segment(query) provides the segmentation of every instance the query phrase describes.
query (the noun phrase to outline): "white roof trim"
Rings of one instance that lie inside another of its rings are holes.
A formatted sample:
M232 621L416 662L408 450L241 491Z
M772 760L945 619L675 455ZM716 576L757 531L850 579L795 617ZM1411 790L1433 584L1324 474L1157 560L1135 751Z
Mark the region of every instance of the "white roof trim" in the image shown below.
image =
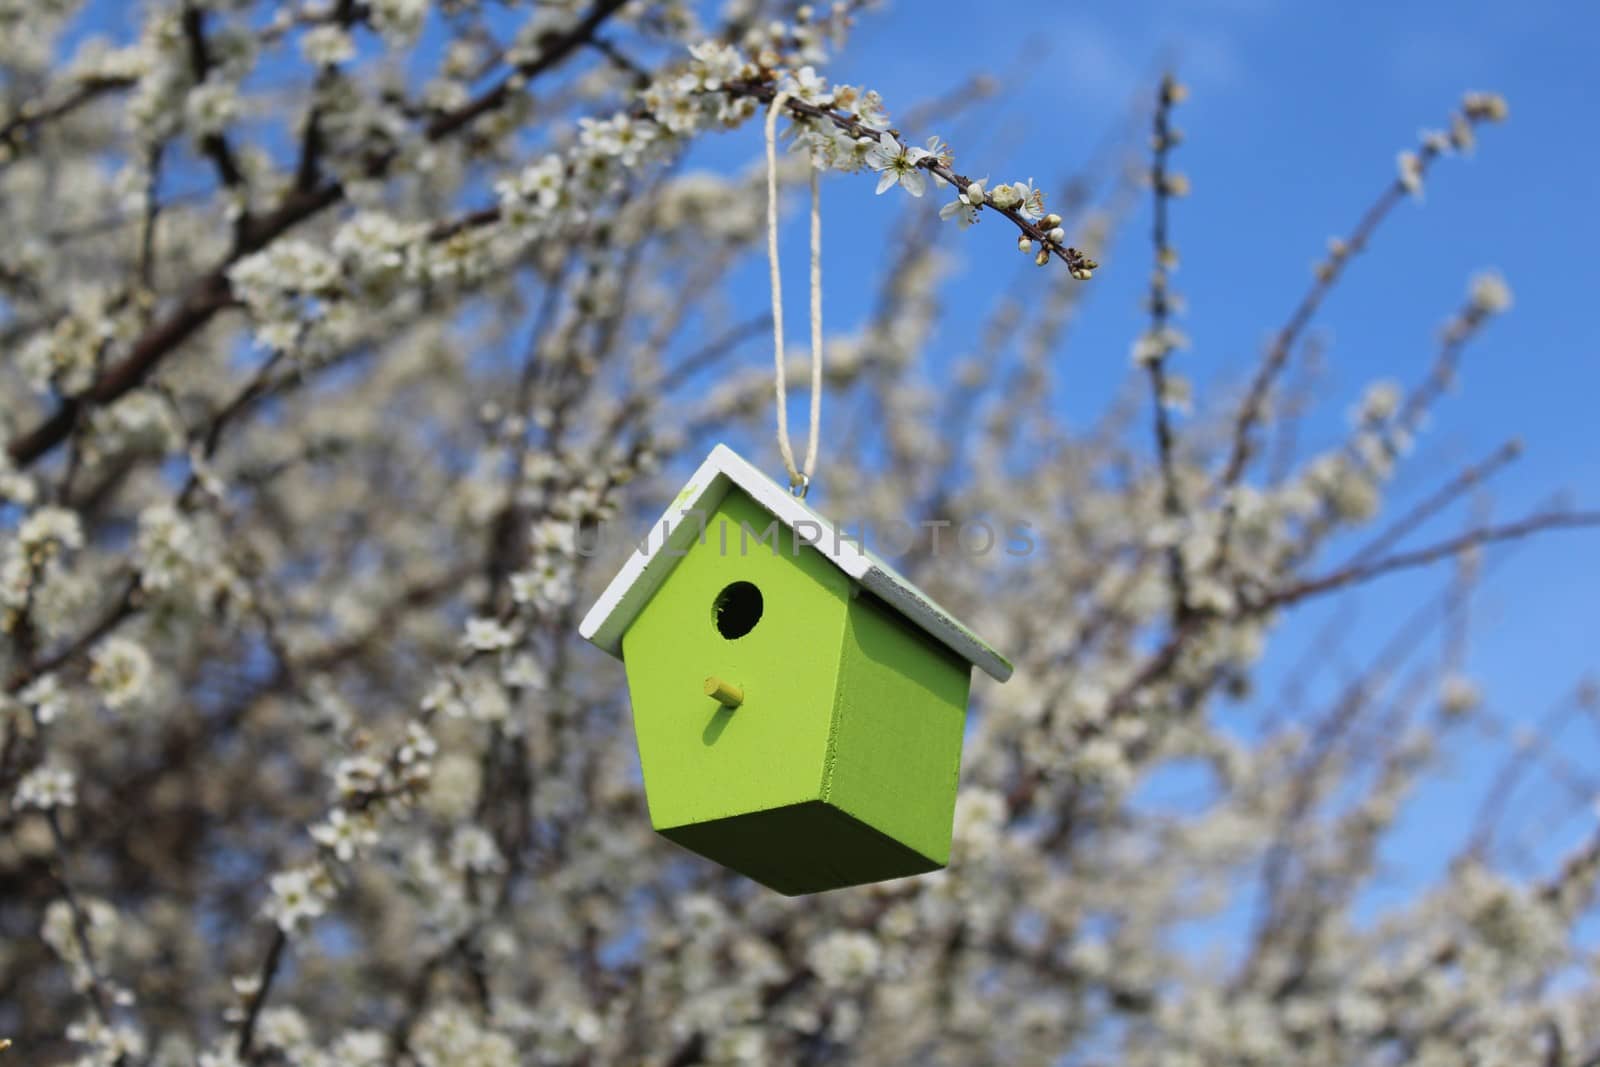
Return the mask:
M1008 680L1013 667L1004 657L881 560L845 538L823 537L834 526L722 443L716 446L634 551L580 623L580 635L619 659L623 634L673 570L682 553L701 535L702 525L733 486L739 488L857 583L869 590L920 629L998 681ZM691 515L699 521L683 522Z

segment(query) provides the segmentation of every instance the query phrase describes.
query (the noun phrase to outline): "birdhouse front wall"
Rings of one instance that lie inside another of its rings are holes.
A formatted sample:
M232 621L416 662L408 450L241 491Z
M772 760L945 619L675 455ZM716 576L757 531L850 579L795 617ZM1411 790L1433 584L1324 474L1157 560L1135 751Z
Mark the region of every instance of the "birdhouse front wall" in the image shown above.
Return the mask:
M707 518L705 541L693 543L623 636L622 647L651 822L659 830L815 800L821 795L829 748L831 718L851 589L851 580L812 547L792 554L788 529L778 526L778 552L758 540L773 518L745 494L734 489ZM749 631L731 640L718 630L717 599L740 582L760 591L760 616ZM707 697L703 686L708 676L723 679L742 690L741 706L730 709Z

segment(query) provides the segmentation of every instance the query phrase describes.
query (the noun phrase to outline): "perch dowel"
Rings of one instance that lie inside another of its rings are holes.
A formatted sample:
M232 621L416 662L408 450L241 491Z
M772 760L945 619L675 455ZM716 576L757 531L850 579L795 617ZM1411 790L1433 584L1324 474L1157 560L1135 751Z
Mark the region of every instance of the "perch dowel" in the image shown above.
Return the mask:
M704 685L704 695L714 698L723 706L730 709L739 707L745 697L741 688L714 676L707 676Z

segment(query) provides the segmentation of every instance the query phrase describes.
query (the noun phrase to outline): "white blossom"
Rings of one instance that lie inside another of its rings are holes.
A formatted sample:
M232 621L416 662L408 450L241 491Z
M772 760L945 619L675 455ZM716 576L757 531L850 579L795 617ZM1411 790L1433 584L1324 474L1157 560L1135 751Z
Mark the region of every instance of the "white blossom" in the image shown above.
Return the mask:
M873 90L865 90L858 95L851 93L855 100L855 114L860 125L872 130L884 131L889 128L889 117L884 107L884 102L880 94Z
M141 701L149 694L152 672L152 663L148 652L138 643L124 637L113 637L101 644L91 655L90 679L99 691L106 706L114 710L118 710Z
M842 931L829 934L813 945L807 954L807 961L824 984L831 987L856 987L876 976L881 964L881 950L876 940L862 932Z
M48 558L60 550L72 551L83 547L84 539L80 522L76 513L56 507L42 507L30 513L16 530L16 543L25 555L35 558Z
M407 281L418 238L417 229L381 212L360 212L341 226L332 243L332 249L362 297L375 301L392 299L400 293ZM296 322L292 331L285 336L275 333L271 324L263 326L263 335L272 341L268 347L291 348L300 328Z
M311 1031L303 1016L293 1008L278 1007L264 1009L258 1020L256 1032L261 1046L268 1049L280 1050L295 1059L303 1059L311 1046Z
M24 776L18 784L13 797L13 802L18 809L35 809L48 812L55 809L75 807L77 801L75 776L69 771L58 766L46 765L35 769Z
M325 914L332 892L332 885L321 866L308 866L288 869L273 875L270 881L271 895L265 907L266 913L285 934L296 934L303 925Z
M90 1012L67 1026L66 1036L69 1041L86 1046L93 1050L86 1062L94 1067L105 1067L137 1060L144 1055L146 1045L143 1034L133 1026L107 1023L96 1013Z
M1044 213L1042 192L1034 187L1031 179L1025 181L996 185L989 193L989 201L1003 210L1010 210L1014 209L1027 218L1034 219L1042 218Z
M1472 91L1464 95L1462 105L1464 113L1470 118L1492 122L1504 122L1509 116L1509 106L1505 98L1497 93L1478 91Z
M800 100L813 106L823 108L831 107L834 95L829 91L826 79L822 78L812 66L806 65L792 75L784 79L781 88Z
M511 588L515 602L542 611L557 609L569 603L575 593L575 569L570 558L560 551L537 551L529 569L511 575Z
M471 814L478 800L482 777L478 759L462 753L449 753L436 762L424 803L427 808L446 820L457 821Z
M706 41L690 46L689 52L693 60L689 69L688 80L685 86L688 90L713 91L721 90L724 84L743 76L745 63L737 50L722 42Z
M964 847L979 853L990 850L1001 838L1006 817L1008 813L1004 797L996 791L979 787L963 789L958 795L954 823L954 839Z
M335 767L334 778L337 793L344 798L356 798L376 793L383 778L384 770L382 763L369 756L359 755L341 759Z
M409 41L419 33L427 13L430 0L371 0L372 17L375 28L389 38L399 41Z
M508 1036L480 1026L471 1013L458 1005L446 1004L432 1009L417 1026L412 1045L419 1067L454 1067L461 1064L470 1064L474 1067L517 1067L521 1062L516 1045Z
M139 517L138 546L141 559L141 584L145 589L157 591L178 589L190 583L196 576L195 565L201 558L199 539L192 526L177 510L169 505L161 504L146 509Z
M1513 303L1513 296L1509 286L1498 272L1485 271L1474 275L1470 284L1470 295L1473 306L1484 314L1500 314L1510 309Z
M479 826L461 826L451 838L450 853L450 864L460 870L483 874L488 874L504 869L504 860L492 837Z
M1131 359L1136 366L1144 366L1164 360L1173 352L1189 347L1189 338L1181 330L1167 323L1158 329L1141 334L1135 341L1132 348Z
M1482 704L1482 695L1480 689L1471 679L1452 674L1446 677L1441 684L1439 697L1441 709L1447 714L1454 716L1466 715L1476 710Z
M307 59L317 66L334 66L348 61L355 56L354 42L346 31L335 25L323 25L310 30L301 38L300 47Z
M923 149L902 145L892 134L882 133L874 145L868 148L866 158L868 165L881 174L876 191L879 195L898 183L915 197L921 197L926 187L926 179L924 171L917 164L929 154Z
M194 87L187 95L185 103L186 122L191 131L199 136L219 134L240 115L240 107L236 86L230 82L211 80Z
M516 177L501 180L496 186L502 208L507 214L507 221L518 226L535 226L548 222L564 203L567 178L565 161L559 155L549 154L525 168Z
M46 674L36 679L21 689L18 696L22 703L33 711L35 719L42 725L48 725L60 717L68 707L67 695L54 674Z
M1421 197L1423 189L1423 166L1419 156L1413 151L1401 151L1397 157L1398 181L1405 191L1416 197Z
M963 230L978 221L979 210L985 203L984 180L978 180L970 183L959 195L957 199L941 208L940 215L944 220L955 218Z
M547 675L537 659L530 654L523 653L512 657L505 666L502 672L502 680L506 686L515 688L540 690L546 687Z
M1352 421L1358 425L1365 423L1382 423L1393 417L1399 409L1402 396L1399 385L1391 381L1380 381L1370 384L1364 394Z
M437 742L422 724L414 721L407 724L404 741L397 749L395 755L396 761L403 766L418 765L428 762L438 751Z
M81 990L89 989L93 978L83 951L73 905L63 898L51 902L45 911L39 937L71 968L75 987ZM91 952L98 961L109 958L115 947L119 930L117 912L105 900L79 897L77 906Z
M349 862L378 842L379 835L370 814L362 813L353 815L341 808L334 808L325 820L311 828L310 833L315 842L331 850L340 862Z
M603 120L584 119L580 121L580 144L598 155L615 158L626 168L636 167L646 156L656 139L656 125L652 122L636 120L624 114L618 114Z
M7 501L25 506L32 504L35 499L37 490L33 480L16 469L7 455L0 450L0 502Z
M238 1057L237 1048L237 1039L230 1037L225 1039L215 1048L200 1054L198 1061L199 1067L246 1067Z
M508 648L516 641L513 632L496 619L484 617L469 619L463 639L463 644L470 649L481 652L498 651Z

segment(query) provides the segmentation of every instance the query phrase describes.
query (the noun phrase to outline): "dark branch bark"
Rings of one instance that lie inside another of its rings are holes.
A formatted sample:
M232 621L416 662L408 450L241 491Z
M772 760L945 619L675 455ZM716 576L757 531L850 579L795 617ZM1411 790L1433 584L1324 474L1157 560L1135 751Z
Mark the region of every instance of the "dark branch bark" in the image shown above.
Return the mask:
M26 467L67 439L85 407L110 403L143 383L158 364L232 302L226 275L227 268L240 257L260 250L291 228L342 200L346 192L340 183L332 182L290 195L274 212L249 221L240 234L235 251L220 265L197 282L176 310L138 338L128 356L105 372L83 396L70 399L38 425L10 441L6 450L13 463ZM573 30L550 42L538 58L518 69L525 80L551 69L575 50L626 0L601 0ZM470 123L472 119L504 103L511 91L509 78L483 96L434 121L427 131L429 140L441 140ZM367 168L370 178L382 177L395 160L391 153L372 159Z

